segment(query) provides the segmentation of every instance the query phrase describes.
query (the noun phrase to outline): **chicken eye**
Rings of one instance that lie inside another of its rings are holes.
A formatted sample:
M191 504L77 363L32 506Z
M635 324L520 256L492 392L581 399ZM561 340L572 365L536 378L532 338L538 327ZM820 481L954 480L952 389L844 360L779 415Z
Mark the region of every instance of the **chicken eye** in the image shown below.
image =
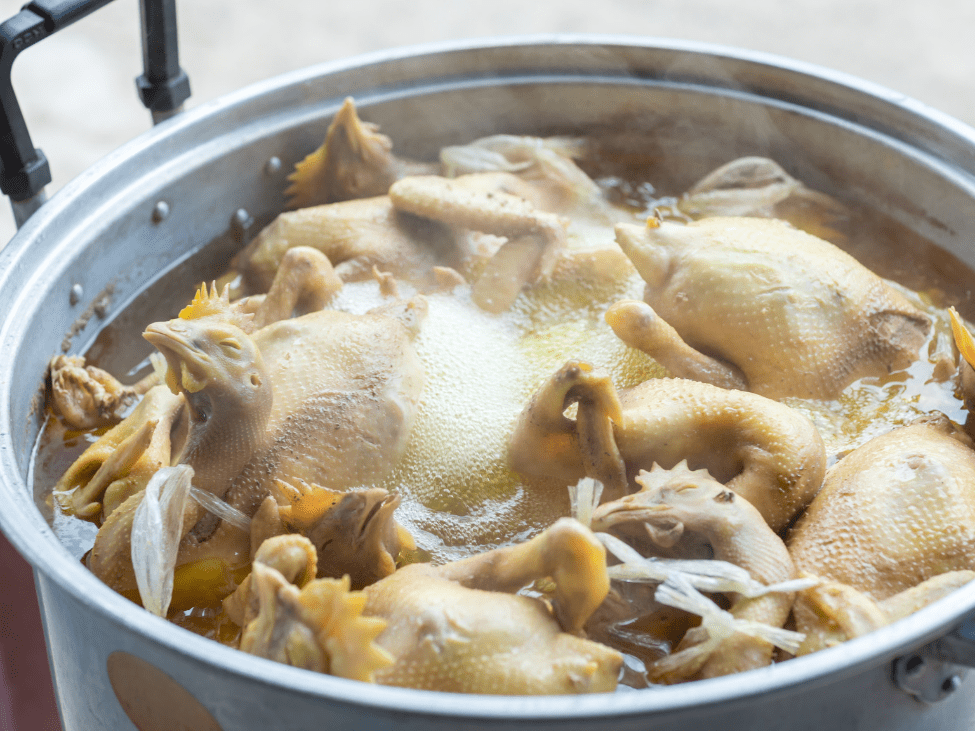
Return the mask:
M229 349L235 351L239 351L243 349L241 345L236 339L230 338L222 340L219 344L222 348Z

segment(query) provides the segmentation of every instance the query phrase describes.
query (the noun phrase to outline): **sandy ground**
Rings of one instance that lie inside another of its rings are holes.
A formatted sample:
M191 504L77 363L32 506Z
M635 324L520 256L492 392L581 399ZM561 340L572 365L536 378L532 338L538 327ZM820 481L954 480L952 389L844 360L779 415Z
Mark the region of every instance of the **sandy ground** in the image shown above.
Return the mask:
M348 3L299 0L277 7L263 0L184 0L178 5L182 64L190 76L194 94L189 104L197 105L262 79L315 63L393 47L461 38L554 32L623 34L688 39L775 53L843 71L894 89L975 125L975 46L972 42L975 6L970 0L696 0L553 0L476 2L364 0ZM137 100L133 80L142 71L137 1L120 0L24 53L14 65L14 84L35 143L50 159L54 180L47 192L52 193L95 161L149 127L149 116ZM0 205L0 245L14 233L13 219L7 205ZM17 12L23 0L1 0L0 11L5 19Z

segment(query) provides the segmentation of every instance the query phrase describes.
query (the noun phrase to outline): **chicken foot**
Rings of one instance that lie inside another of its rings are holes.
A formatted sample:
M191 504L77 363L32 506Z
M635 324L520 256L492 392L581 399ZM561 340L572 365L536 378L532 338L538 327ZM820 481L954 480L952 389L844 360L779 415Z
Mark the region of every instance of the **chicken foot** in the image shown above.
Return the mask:
M114 425L122 421L122 414L152 388L162 382L161 374L155 370L132 386L125 385L108 372L95 366L87 365L84 357L60 355L52 359L49 366L50 378L50 402L55 412L73 429L85 430Z
M519 418L509 444L509 459L514 470L527 474L543 475L573 483L586 475L598 480L604 485L604 497L610 499L624 495L629 491L626 475L626 466L618 451L612 425L622 423L623 415L618 395L609 377L586 363L570 360L535 394ZM573 420L564 415L565 410L574 403L578 404L577 418Z
M470 589L513 593L539 579L550 577L554 580L556 587L553 597L555 615L564 631L576 632L603 601L609 589L609 581L605 574L605 550L579 522L568 519L561 519L548 529L527 542L480 554L439 567L436 575Z
M183 400L164 386L157 386L149 391L132 413L109 431L83 453L60 478L53 491L65 512L87 519L106 518L131 495L142 490L159 467L170 465L173 451L173 437L183 416ZM180 434L176 433L176 441L178 447Z

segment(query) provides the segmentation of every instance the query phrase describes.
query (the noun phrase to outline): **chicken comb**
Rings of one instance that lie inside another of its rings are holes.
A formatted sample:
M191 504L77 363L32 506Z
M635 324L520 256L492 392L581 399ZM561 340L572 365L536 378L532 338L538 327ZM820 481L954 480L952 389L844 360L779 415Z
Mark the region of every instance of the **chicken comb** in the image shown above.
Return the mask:
M651 471L641 470L634 480L641 485L641 491L650 491L670 484L691 479L700 479L717 483L706 469L690 470L686 458L670 469L666 469L655 463L651 466Z
M218 294L216 283L212 282L209 292L205 282L199 286L191 303L180 311L178 317L184 320L193 320L208 317L216 316L238 327L246 333L251 333L254 329L253 323L254 315L249 313L245 313L230 303L229 286L225 286L222 292Z
M291 185L283 192L287 199L286 204L289 209L297 209L307 207L325 202L326 192L322 183L322 179L325 175L327 156L327 143L324 144L295 165L294 171L289 175L287 179Z

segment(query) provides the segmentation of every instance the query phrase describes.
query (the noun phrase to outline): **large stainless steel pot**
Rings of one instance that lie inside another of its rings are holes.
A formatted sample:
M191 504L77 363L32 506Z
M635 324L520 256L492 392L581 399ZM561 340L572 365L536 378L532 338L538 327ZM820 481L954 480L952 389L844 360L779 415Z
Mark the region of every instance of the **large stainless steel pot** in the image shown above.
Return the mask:
M380 123L402 153L430 157L441 145L496 131L577 134L623 124L641 133L659 131L662 146L680 145L688 180L741 153L769 154L811 185L888 214L975 267L975 131L897 94L823 69L757 54L694 44L634 38L557 36L414 48L319 66L247 89L163 123L105 159L39 208L0 256L0 527L34 568L64 727L69 729L147 728L300 729L471 729L506 728L638 730L718 727L732 729L968 729L975 714L975 695L962 667L942 660L971 661L962 623L975 612L974 585L901 622L843 646L768 669L661 690L575 698L507 698L462 696L377 687L297 670L227 649L168 624L121 598L95 579L57 539L33 501L30 458L43 416L41 389L46 362L63 347L83 352L109 320L134 336L151 317L170 316L169 284L139 298L152 281L189 258L215 271L235 236L246 235L250 220L265 221L281 209L283 178L292 164L319 143L329 120L346 95L354 95L364 118ZM116 372L142 356L130 352L111 363ZM133 300L140 316L125 313Z

